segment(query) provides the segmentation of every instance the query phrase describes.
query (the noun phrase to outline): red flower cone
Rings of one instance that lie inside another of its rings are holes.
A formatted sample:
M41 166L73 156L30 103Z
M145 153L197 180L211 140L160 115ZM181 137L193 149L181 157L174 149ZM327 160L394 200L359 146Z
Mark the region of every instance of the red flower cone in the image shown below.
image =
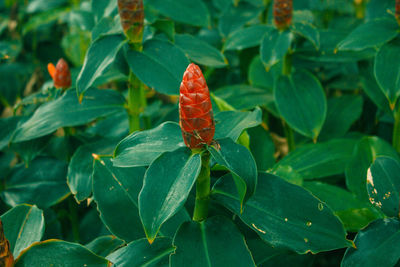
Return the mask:
M292 0L274 0L273 12L274 14L274 20L275 24L278 29L285 29L290 26L292 19L293 5Z
M143 0L118 0L118 6L121 23L123 29L125 34L131 43L141 43L143 38L144 22L144 13Z
M48 71L53 80L55 88L59 88L66 89L70 87L71 85L71 76L68 64L65 60L61 58L58 62L56 66L55 66L51 63L48 64Z
M399 25L400 25L400 0L396 0L395 5L395 17Z
M183 76L182 82L180 86L179 111L180 117L180 124L184 141L187 146L192 149L195 148L201 148L205 145L209 145L213 139L215 131L215 124L213 116L212 106L208 87L201 70L197 65L191 63L187 68Z

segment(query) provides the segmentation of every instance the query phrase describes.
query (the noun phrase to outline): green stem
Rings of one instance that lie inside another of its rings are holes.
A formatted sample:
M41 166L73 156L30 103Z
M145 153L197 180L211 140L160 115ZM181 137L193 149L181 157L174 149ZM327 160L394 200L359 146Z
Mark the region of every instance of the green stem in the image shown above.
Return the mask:
M397 110L394 115L395 123L394 121L393 137L392 137L393 142L393 146L400 154L400 105L398 105Z
M282 73L284 75L290 75L292 70L292 57L290 53L291 52L287 52L283 60Z
M285 121L284 123L284 131L287 139L288 145L288 147L289 151L293 151L295 148L295 143L293 130L290 127Z
M74 201L72 197L70 197L69 200L68 205L69 203L69 218L71 222L73 237L75 242L79 242L80 241L79 226L78 217L76 207Z
M210 165L209 167L210 156L209 152L204 152L202 155L202 163L201 170L196 182L196 197L193 218L194 221L201 221L207 218L210 199Z

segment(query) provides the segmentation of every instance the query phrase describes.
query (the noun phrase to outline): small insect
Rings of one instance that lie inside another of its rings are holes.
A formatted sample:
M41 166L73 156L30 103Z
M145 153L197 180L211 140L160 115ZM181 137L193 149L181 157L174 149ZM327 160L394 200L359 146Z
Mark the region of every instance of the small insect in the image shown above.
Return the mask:
M285 29L290 26L292 19L293 5L292 0L274 0L273 12L274 14L274 21L277 28L281 30Z
M1 220L0 221L0 266L5 267L10 267L14 266L14 259L11 251L10 250L10 246L9 242L5 237Z
M212 106L208 87L200 68L196 65L192 63L187 68L183 76L183 79L180 88L179 110L180 118L180 124L184 141L189 148L201 148L211 143L213 139L215 131L215 123L213 115Z
M53 80L54 84L54 85L57 89L61 88L62 89L66 89L70 87L71 85L71 75L68 64L62 57L57 63L55 67L52 63L49 63L47 67L49 73Z
M143 0L118 0L118 8L121 21L121 24L125 34L131 43L141 43L143 38L144 22L144 13Z

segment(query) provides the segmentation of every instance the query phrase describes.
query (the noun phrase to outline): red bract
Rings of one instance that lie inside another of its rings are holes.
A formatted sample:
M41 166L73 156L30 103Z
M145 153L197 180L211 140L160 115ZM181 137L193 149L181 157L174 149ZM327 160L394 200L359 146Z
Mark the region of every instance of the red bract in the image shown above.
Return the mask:
M118 0L119 13L123 30L124 30L125 34L131 42L136 43L141 43L143 37L144 19L144 15L143 0Z
M395 16L400 26L400 0L396 0L395 5Z
M10 246L9 242L5 237L1 220L0 221L0 266L8 267L12 267L14 264L14 259L12 254L10 250Z
M205 144L209 145L212 141L215 131L215 123L214 123L212 107L209 90L201 70L198 66L192 63L187 68L183 76L182 82L180 86L179 111L180 117L180 124L184 141L189 148L202 148Z
M61 58L58 62L56 66L55 66L51 63L48 64L48 71L53 80L55 88L61 88L65 89L70 87L71 85L71 76L69 68L67 62L63 59Z
M274 0L274 9L273 7L274 18L275 24L278 29L284 29L291 25L293 6L292 0Z

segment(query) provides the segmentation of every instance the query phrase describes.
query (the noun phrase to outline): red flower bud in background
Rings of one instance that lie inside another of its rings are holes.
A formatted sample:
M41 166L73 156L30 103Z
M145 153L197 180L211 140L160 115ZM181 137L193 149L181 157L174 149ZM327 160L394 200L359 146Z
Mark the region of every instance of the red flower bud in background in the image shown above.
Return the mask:
M1 220L0 221L0 266L9 267L15 266L14 265L14 259L12 254L10 250L10 246L9 242L5 237Z
M215 126L209 90L201 70L197 65L191 63L187 68L183 76L182 82L180 86L179 111L180 117L180 124L184 141L187 146L192 149L195 148L200 148L211 143L215 132Z
M292 19L293 5L292 0L274 0L273 12L274 14L274 19L276 27L281 30L286 28L290 26Z
M123 29L125 34L131 43L141 43L143 38L144 20L144 13L143 0L118 0L118 6L121 23Z
M48 71L53 80L54 84L54 85L57 89L59 88L66 89L70 87L71 85L71 76L68 64L65 60L61 58L58 62L56 66L55 66L51 63L48 64Z
M396 0L395 5L395 16L398 23L400 26L400 0Z

